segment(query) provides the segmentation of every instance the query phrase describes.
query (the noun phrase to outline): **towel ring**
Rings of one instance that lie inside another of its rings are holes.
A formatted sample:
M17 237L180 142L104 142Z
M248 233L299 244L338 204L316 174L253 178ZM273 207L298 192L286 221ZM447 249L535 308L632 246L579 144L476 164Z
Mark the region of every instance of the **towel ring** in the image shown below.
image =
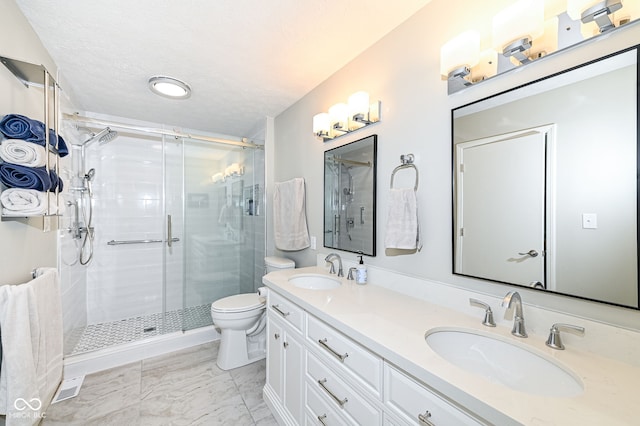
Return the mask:
M406 155L401 155L400 158L402 164L394 168L391 175L390 184L390 188L393 189L394 183L393 185L395 174L400 170L410 168L414 169L416 174L415 181L414 191L417 191L419 183L419 172L416 166L413 164L414 158L413 154L408 154Z

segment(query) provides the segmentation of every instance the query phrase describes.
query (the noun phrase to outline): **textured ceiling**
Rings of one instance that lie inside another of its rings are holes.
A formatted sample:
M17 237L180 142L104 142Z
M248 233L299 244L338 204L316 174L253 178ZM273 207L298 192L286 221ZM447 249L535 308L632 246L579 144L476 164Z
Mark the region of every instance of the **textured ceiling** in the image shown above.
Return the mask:
M99 1L75 0L15 0L60 69L61 79L69 88L78 107L83 110L235 136L248 136L261 127L265 116L276 116L425 5L429 0L172 0L121 0ZM172 100L156 96L148 90L147 81L151 75L167 75L187 81L194 91L190 99Z

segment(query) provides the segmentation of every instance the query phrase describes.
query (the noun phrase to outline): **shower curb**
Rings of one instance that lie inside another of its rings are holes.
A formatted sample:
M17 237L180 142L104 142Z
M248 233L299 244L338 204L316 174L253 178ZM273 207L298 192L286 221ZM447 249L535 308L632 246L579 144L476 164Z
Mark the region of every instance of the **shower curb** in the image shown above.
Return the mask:
M178 332L152 337L144 340L124 344L86 353L65 357L63 378L72 378L105 370L160 355L218 340L220 336L213 325L183 332Z

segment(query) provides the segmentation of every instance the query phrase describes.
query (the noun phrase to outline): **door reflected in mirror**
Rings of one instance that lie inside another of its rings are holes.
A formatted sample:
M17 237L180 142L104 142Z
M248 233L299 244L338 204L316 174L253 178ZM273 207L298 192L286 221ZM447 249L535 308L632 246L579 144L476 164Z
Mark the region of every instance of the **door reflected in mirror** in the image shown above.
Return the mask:
M638 192L638 65L638 51L636 47L513 90L452 110L453 128L454 273L493 281L530 287L638 309L638 224L637 214Z
M324 152L324 246L330 248L372 256L376 255L376 172L377 134L362 139Z

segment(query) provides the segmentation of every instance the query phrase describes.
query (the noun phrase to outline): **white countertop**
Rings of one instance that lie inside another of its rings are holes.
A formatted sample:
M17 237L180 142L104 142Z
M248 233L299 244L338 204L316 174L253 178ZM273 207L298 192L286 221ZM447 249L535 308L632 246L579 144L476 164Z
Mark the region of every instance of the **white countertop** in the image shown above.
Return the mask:
M343 278L340 288L329 290L309 290L296 287L287 281L290 276L302 273L327 273L323 268L309 267L272 272L262 279L265 285L299 305L307 311L375 352L383 358L455 400L487 420L497 424L517 422L528 425L631 425L640 423L640 416L637 412L640 401L640 369L625 363L567 347L564 351L547 348L544 337L533 335L525 339L512 336L509 328L499 325L495 329L481 325L482 315L473 317L374 285L358 285ZM481 334L495 336L554 360L580 378L584 385L584 393L574 397L548 397L516 391L498 383L493 383L478 375L462 370L435 353L425 342L425 332L436 327L453 327L474 330Z

